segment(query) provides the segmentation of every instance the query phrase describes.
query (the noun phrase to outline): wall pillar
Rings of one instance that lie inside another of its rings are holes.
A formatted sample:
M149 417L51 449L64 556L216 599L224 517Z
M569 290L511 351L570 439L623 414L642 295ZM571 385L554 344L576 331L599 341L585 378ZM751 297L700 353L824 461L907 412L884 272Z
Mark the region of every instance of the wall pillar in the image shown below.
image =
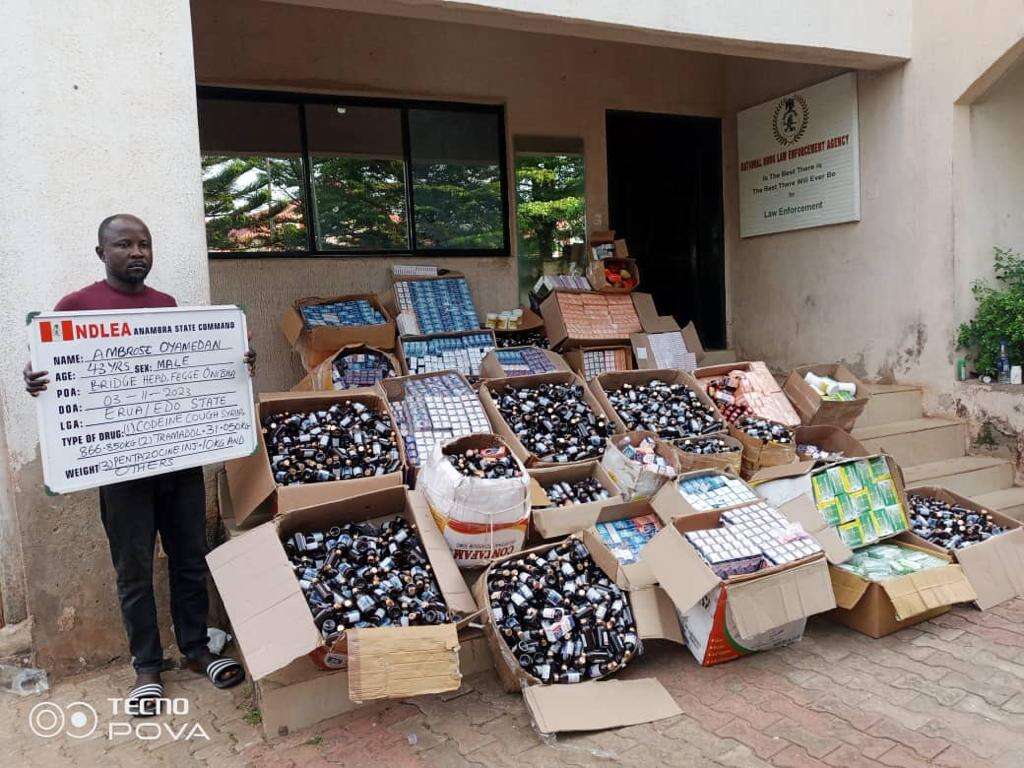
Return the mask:
M93 251L98 221L115 211L137 214L149 223L154 241L154 267L149 282L185 303L208 303L209 289L202 202L190 10L188 0L140 3L123 0L15 0L7 4L4 24L0 28L0 59L5 62L6 86L0 90L0 145L5 148L5 203L0 209L0 299L4 328L0 336L0 355L8 369L0 381L0 447L4 448L5 471L0 472L0 575L12 620L25 612L33 616L38 663L56 673L128 655L116 601L113 572L99 519L96 491L49 497L43 493L34 405L22 389L20 369L27 358L25 320L28 311L48 309L64 294L103 277L103 270ZM23 594L16 588L20 575L11 573L21 551L24 565Z

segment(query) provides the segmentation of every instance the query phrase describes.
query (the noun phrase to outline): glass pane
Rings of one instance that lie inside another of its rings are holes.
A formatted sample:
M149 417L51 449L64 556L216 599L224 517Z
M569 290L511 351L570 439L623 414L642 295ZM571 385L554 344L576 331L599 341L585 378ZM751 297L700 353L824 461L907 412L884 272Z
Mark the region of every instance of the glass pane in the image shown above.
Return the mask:
M520 153L515 156L517 207L517 244L520 303L527 304L530 290L540 276L545 273L556 274L569 272L572 265L568 264L570 245L585 243L584 159L581 154L548 154ZM577 267L585 270L585 263Z
M401 114L399 109L338 105L308 105L306 109L307 132L311 166L315 217L315 231L319 248L327 250L358 249L405 249L409 247L407 224L404 157L402 147Z
M306 250L307 244L298 113L295 105L199 98L199 123L202 154L202 172L208 248L213 252Z
M499 135L502 128L498 113L410 109L409 120L417 247L422 248L455 249L500 249L504 247L503 226L503 202L501 193Z

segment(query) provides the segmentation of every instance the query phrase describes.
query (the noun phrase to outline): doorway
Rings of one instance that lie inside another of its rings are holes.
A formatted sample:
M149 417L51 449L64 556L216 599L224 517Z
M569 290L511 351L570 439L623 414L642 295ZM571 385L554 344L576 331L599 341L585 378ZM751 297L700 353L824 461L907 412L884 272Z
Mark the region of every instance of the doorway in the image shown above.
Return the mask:
M626 240L631 256L637 259L641 282L640 289L652 293L660 313L673 315L681 326L693 320L704 346L711 349L726 347L721 123L720 119L608 110L606 115L609 227Z

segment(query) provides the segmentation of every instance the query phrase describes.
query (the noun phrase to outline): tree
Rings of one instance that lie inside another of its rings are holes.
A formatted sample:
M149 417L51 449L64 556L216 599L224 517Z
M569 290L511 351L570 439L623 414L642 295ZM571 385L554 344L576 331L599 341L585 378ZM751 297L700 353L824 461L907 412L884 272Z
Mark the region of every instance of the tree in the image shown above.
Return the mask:
M518 154L516 158L517 218L519 264L521 293L527 293L542 271L544 262L558 257L567 245L585 241L584 164L581 155L534 155Z
M208 249L215 251L252 250L281 250L305 248L305 217L302 200L301 159L297 157L276 157L209 155L202 158L203 183Z

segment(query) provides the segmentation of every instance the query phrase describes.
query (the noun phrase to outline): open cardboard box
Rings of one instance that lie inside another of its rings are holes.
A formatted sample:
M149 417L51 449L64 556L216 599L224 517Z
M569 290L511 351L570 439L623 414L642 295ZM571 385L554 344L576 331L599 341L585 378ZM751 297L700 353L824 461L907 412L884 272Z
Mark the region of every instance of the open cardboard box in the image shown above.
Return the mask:
M671 384L682 384L695 392L700 402L724 424L721 431L725 430L725 421L711 399L690 374L676 369L650 369L607 373L601 374L590 381L589 385L604 411L622 432L630 429L618 414L608 397L608 393L620 388L625 384L639 385L658 380ZM647 429L642 424L637 429Z
M703 469L719 469L739 476L742 468L742 458L743 444L735 438L725 433L703 438L694 438L695 441L710 439L722 440L726 444L735 449L729 452L709 454L690 453L682 450L679 446L675 446L678 453L680 466L683 471L689 471Z
M829 615L833 620L874 638L882 637L947 612L953 604L977 600L977 595L960 566L952 563L952 558L940 548L923 542L912 544L901 540L900 545L924 550L950 564L879 582L869 580L847 570L831 565L829 571L837 607Z
M398 486L292 511L227 541L208 554L206 558L252 678L258 681L288 667L298 659L306 657L322 671L349 668L350 697L356 701L454 690L460 686L457 631L465 627L476 613L475 602L420 494ZM418 533L444 599L457 623L422 627L351 629L328 648L316 626L282 542L294 533L348 522L371 521L403 516Z
M253 524L258 519L287 513L295 509L387 487L402 485L405 462L404 444L398 434L382 388L376 387L326 392L285 392L260 394L257 399L257 411L261 423L266 416L285 411L297 412L325 409L337 402L354 401L366 404L388 421L396 434L401 463L398 471L382 475L345 480L285 485L279 485L275 482L262 429L257 429L258 446L249 456L227 461L225 467L237 524L243 527Z
M829 425L819 425L815 426L800 426L795 429L795 440L798 445L813 445L823 450L831 452L841 452L845 458L865 457L870 455L869 451L857 440L851 434L840 427Z
M636 290L640 284L640 275L637 261L632 258L619 256L620 246L622 251L627 253L624 240L617 240L616 245L616 257L601 260L589 259L587 273L588 280L595 291L605 293L616 293L625 294ZM633 287L626 287L609 281L605 271L606 266L623 269L629 272L635 281Z
M702 366L692 374L705 392L710 380L726 377L733 371L744 371L757 377L763 388L765 397L769 398L770 406L759 411L752 408L757 417L773 420L791 427L795 427L801 425L801 418L765 364L760 361L746 361L740 362Z
M909 489L908 493L933 498L948 504L955 505L989 514L995 523L1008 530L987 540L958 549L946 551L960 566L977 595L975 602L979 609L985 610L1015 597L1024 595L1024 529L1021 522L996 511L989 510L958 494L943 488L927 486ZM907 532L895 537L897 541L920 545L929 545L927 541L912 532Z
M565 384L575 384L581 388L583 399L596 417L605 417L604 410L582 378L570 371L488 380L483 382L478 390L481 402L495 432L507 442L517 457L528 467L562 466L594 459L591 457L574 462L560 463L545 459L527 450L506 422L497 405L496 398L509 389L521 387L533 387L544 383Z
M623 520L646 515L657 514L647 498L634 501L621 503L613 506L605 507L591 525L576 534L586 545L592 557L609 577L620 587L626 590L637 590L656 585L657 580L642 556L643 548L638 560L629 564L620 561L598 532L596 526L599 523Z
M463 331L439 333L427 335L401 336L397 346L397 351L403 374L408 375L423 375L414 373L411 367L404 348L411 342L426 341L455 338L472 335L485 335L489 337L492 350L497 346L493 330L484 328ZM437 371L423 372L432 373ZM475 376L480 374L470 374Z
M586 379L586 368L584 358L587 352L603 352L607 350L620 350L624 352L623 358L626 366L623 370L631 370L635 367L630 346L621 345L599 345L597 346L581 347L570 349L566 349L562 352L562 356L570 369L576 373L582 378Z
M583 293L558 289L548 294L541 303L540 309L545 325L546 333L552 349L579 347L583 346L590 347L605 345L629 345L629 334L639 330L647 330L646 323L656 323L658 319L650 294L634 292L628 295L637 318L636 322L623 323L622 330L594 337L578 337L570 335L563 316L561 301L573 301L575 297L596 295L590 292ZM595 294L609 300L620 298L618 294ZM635 327L638 322L641 328Z
M673 486L664 486L649 502L666 524L645 546L641 554L661 588L668 594L682 618L688 646L702 665L722 663L752 652L794 641L800 637L807 617L833 609L836 604L831 588L827 562L827 551L783 565L770 566L754 573L720 578L684 537L687 532L718 527L723 509L706 512L695 512ZM794 511L779 509L788 518ZM807 503L796 500L797 507Z
M752 436L730 423L728 427L728 434L742 445L741 462L741 474L746 478L751 478L763 469L781 465L791 464L798 461L795 442L783 443L763 441L759 438Z
M654 433L643 431L631 431L623 434L613 435L609 440L601 460L601 465L619 488L624 499L628 501L649 497L665 484L674 481L680 471L678 451L670 444L657 437ZM667 475L646 469L642 463L629 459L623 451L627 444L636 447L647 437L655 441L655 453L664 459L673 474Z
M404 314L408 316L406 320L410 318L414 325L413 327L417 332L409 335L420 337L427 336L419 331L418 321L412 308L408 307L403 308L400 304L396 287L398 283L409 282L407 283L453 279L467 279L465 273L460 271L434 267L436 272L432 274L418 274L414 275L396 274L392 271L391 276L392 290L387 302L395 309L395 316L399 339L402 335L402 326L398 321L399 314ZM468 280L466 285L469 285L472 297L472 286ZM477 306L474 298L474 306ZM445 334L432 334L436 335L447 335Z
M596 679L574 684L545 684L522 668L495 626L487 585L490 572L507 560L531 552L543 553L558 544L549 543L498 560L491 564L474 585L474 594L486 617L485 630L495 670L504 689L511 693L521 691L535 728L541 735L562 732L598 730L655 721L680 714L681 710L661 684L654 678L628 680L628 681ZM627 593L641 640L665 640L681 644L682 638L678 620L667 597L656 586ZM630 667L641 663L641 659L632 659Z
M840 363L804 366L796 368L790 372L784 384L784 392L800 417L803 425L832 425L848 431L853 429L854 424L863 411L868 402L870 395L863 383L844 365ZM856 397L848 401L833 401L823 399L818 391L809 385L804 378L807 372L811 372L818 376L826 376L840 382L855 384L857 389Z
M309 297L296 300L286 311L282 321L282 330L289 342L299 353L305 368L311 370L338 349L347 345L359 343L385 350L392 350L395 346L396 328L394 318L375 293L367 293L328 297ZM301 312L303 306L341 302L366 299L385 319L385 323L370 325L340 326L307 326Z
M395 376L400 376L402 372L401 364L396 356L390 352L360 343L347 345L332 353L310 371L293 387L290 391L334 391L333 369L335 359L339 356L346 354L365 352L371 352L382 356L388 360L392 367Z
M622 503L621 491L596 459L564 466L538 467L528 470L531 481L532 510L531 514L532 528L543 540L565 536L587 528L599 520L603 509ZM565 481L572 482L592 477L597 479L610 494L608 498L602 500L558 507L548 506L549 500L545 489L556 483Z
M680 331L666 331L659 333L642 332L631 334L630 338L633 354L636 360L636 367L640 369L662 369L666 368L682 370L691 373L695 370L698 363L696 355L687 345L685 339ZM671 353L679 359L674 358L668 359L659 358L652 336L671 335L676 337L679 347ZM691 357L685 353L690 353Z
M480 365L480 374L482 379L497 379L520 375L514 372L510 373L505 371L498 357L498 353L507 351L511 352L531 349L543 355L549 362L550 370L543 373L572 371L564 358L557 353L537 347L527 346L518 347L510 347L492 350L485 355Z

